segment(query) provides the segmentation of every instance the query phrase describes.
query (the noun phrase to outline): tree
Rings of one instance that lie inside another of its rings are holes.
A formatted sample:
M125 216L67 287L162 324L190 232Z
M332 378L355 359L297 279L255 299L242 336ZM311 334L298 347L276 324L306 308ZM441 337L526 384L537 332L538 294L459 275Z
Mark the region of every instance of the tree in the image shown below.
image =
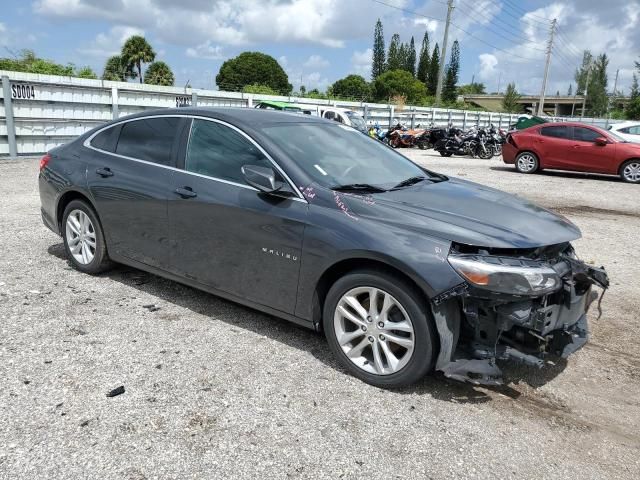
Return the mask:
M364 78L358 75L349 75L346 77L337 81L332 85L330 86L328 91L335 97L353 99L361 101L367 100L370 95L371 88Z
M625 109L625 117L630 120L640 120L640 88L638 82L638 77L634 73L630 91L629 101ZM640 72L640 65L636 62L637 67Z
M174 86L174 76L169 66L164 61L157 61L151 63L146 70L144 78L144 83L147 84L167 86Z
M81 75L85 78L96 78L94 73L88 66L77 70L73 64L69 63L66 65L59 64L49 60L37 57L34 51L25 49L20 52L15 58L0 58L0 70L4 70L20 72L77 77Z
M415 46L414 37L412 36L409 44L406 50L406 64L405 69L411 73L415 78L416 74L416 50Z
M593 68L590 79L588 91L587 100L591 114L598 117L605 116L608 110L609 100L607 92L608 82L607 67L608 69L609 60L606 53L597 56L593 64Z
M274 95L279 95L279 93L270 87L265 85L258 84L246 85L242 90L243 93L259 94ZM301 87L301 89L303 88L305 87Z
M452 45L450 61L447 67L443 87L443 99L447 102L455 102L457 97L456 92L460 66L459 63L460 57L459 44L457 40L455 40Z
M234 58L227 60L223 63L215 79L216 83L221 90L232 91L237 91L241 90L248 85L258 84L267 86L282 95L287 95L292 91L292 86L288 80L288 76L276 60L271 56L258 52L244 52Z
M457 90L458 95L467 95L486 94L486 89L484 83L478 82L472 82L472 83L459 86Z
M415 104L424 102L425 92L425 85L421 82L413 77L410 72L401 69L388 71L377 78L373 83L373 92L376 100L381 101L389 101L392 97L399 96L404 97L406 102Z
M431 61L429 66L429 70L427 86L427 90L430 95L435 95L437 87L439 67L440 63L440 58L439 47L438 43L436 43L431 57Z
M421 47L416 76L416 78L426 84L428 83L428 77L430 65L430 49L428 32L425 32L422 42Z
M387 56L387 61L385 71L404 69L404 65L401 56L401 47L400 38L398 34L394 34L391 40Z
M102 80L121 81L123 82L130 78L134 79L137 77L137 73L128 67L122 56L118 55L114 55L106 61L102 76Z
M592 60L593 62L593 57L590 51L586 50L583 53L583 58L581 66L576 70L574 77L577 85L576 94L579 95L583 95L585 91L588 70L591 66Z
M567 92L567 96L572 96L573 94L573 86L574 85L570 84Z
M80 78L92 79L96 79L98 78L95 72L89 66L85 66L80 69L76 72L76 76Z
M521 109L520 105L517 102L520 97L516 89L515 83L508 83L505 94L502 103L503 111L511 113L518 113Z
M121 55L128 70L136 69L141 84L143 82L142 65L144 63L149 63L154 61L156 55L153 49L142 35L133 35L126 40L122 48Z
M385 51L383 31L383 27L380 19L378 19L375 26L374 33L373 53L372 64L372 71L371 78L374 80L385 71Z

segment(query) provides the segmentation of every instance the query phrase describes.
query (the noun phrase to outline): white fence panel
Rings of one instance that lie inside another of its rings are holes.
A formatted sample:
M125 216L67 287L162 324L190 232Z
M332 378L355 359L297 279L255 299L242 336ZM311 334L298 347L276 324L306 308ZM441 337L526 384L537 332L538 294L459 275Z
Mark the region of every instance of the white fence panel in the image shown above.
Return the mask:
M0 76L9 87L9 98L4 99L4 90L0 87L0 156L8 156L11 152L10 139L14 141L17 155L40 154L112 119L154 108L164 108L191 105L215 107L252 107L262 100L276 100L294 103L314 111L320 106L327 105L354 110L363 115L369 125L379 124L383 129L399 122L415 128L433 125L445 126L449 124L465 129L475 126L487 126L491 124L504 128L514 123L519 116L502 113L455 110L438 108L406 106L400 109L394 105L334 100L262 95L156 86L134 83L116 82L14 72L0 71ZM583 118L561 119L556 120L576 120L604 127L608 121L604 119ZM13 115L13 128L9 132L6 106L10 102Z

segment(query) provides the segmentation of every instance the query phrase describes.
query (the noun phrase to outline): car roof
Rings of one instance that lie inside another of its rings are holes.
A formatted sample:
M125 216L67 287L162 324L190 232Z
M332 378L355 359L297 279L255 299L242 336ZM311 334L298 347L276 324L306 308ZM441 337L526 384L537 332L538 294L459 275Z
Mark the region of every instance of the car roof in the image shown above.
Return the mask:
M238 107L183 107L181 108L174 108L156 109L148 110L124 117L121 117L111 123L117 123L126 120L148 116L169 115L189 115L205 117L221 120L236 125L249 125L256 127L264 124L281 123L326 123L326 121L318 117L283 111L275 110Z
M628 121L624 122L620 122L612 124L611 125L611 129L621 128L640 125L640 121Z

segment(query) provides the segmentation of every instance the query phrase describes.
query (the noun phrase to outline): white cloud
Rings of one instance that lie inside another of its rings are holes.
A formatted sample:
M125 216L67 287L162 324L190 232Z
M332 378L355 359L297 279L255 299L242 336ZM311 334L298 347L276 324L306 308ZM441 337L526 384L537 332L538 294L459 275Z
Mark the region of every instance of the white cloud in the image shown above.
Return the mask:
M498 60L495 55L491 54L484 53L479 55L480 67L479 78L485 81L489 81L494 79L497 74L497 70Z
M371 48L369 48L364 51L356 51L352 54L351 61L351 70L355 73L362 76L366 79L368 79L371 73L373 52Z
M286 56L283 55L278 58L279 65L280 64L284 70L285 69L286 69L288 65L288 60Z
M414 20L414 25L425 27L427 27L425 29L430 33L434 33L437 29L439 23L436 19L432 20L424 18L418 18Z
M207 41L195 47L190 47L186 49L186 55L193 58L200 58L212 60L217 60L225 58L225 55L223 54L222 47L218 45L212 45L211 41L207 39Z
M304 67L311 68L324 68L328 67L330 63L320 55L311 55L303 65Z
M122 26L116 25L110 29L107 33L99 33L91 43L87 47L79 48L78 52L84 55L101 58L105 58L119 53L124 42L132 35L144 35L144 31L134 27Z

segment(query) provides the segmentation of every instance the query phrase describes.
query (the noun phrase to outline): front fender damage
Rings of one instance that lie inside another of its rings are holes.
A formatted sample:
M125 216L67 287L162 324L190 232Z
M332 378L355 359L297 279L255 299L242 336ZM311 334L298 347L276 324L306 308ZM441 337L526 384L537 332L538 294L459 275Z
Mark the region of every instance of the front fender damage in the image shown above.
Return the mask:
M435 368L449 378L481 385L501 385L503 381L498 361L509 361L541 368L550 356L565 358L582 347L589 340L587 313L591 304L598 296L593 287L600 287L604 293L610 284L604 268L596 268L576 259L571 249L567 254L560 255L554 265L563 280L562 288L558 291L538 298L529 298L515 295L493 294L463 283L431 299L431 308L440 339L440 349Z

